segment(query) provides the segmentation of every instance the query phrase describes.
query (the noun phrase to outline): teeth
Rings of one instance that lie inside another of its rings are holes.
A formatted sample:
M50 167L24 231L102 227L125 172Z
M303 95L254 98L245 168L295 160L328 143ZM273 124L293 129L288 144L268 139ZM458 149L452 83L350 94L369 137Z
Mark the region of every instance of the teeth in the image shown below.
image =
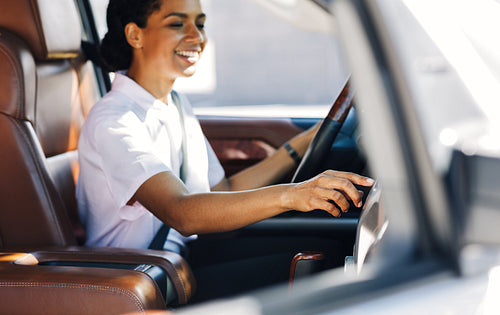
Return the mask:
M177 54L184 57L193 58L198 58L199 56L199 52L193 51L176 51L176 55Z

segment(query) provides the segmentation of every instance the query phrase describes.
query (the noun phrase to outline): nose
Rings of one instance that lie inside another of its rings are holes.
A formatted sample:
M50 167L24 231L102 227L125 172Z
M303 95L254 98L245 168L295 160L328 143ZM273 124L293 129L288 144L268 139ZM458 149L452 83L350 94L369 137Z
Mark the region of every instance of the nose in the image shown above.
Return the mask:
M191 24L187 31L186 41L188 41L192 43L204 43L206 40L206 36L204 30L199 28L196 24Z

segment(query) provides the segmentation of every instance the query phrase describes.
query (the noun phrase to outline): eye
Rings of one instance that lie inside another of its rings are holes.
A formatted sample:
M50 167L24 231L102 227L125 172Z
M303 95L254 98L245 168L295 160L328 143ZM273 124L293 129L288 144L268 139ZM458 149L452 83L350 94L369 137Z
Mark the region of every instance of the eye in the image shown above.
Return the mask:
M196 25L199 30L200 28L200 30L205 28L205 27L204 23L197 23Z
M179 28L183 27L183 23L179 22L175 22L170 24L167 26L174 28Z

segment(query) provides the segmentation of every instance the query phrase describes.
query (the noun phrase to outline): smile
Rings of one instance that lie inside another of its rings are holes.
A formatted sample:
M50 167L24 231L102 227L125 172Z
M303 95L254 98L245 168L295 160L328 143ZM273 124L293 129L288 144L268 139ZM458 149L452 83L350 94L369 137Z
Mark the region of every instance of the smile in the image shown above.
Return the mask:
M175 51L175 54L186 59L188 61L192 63L194 63L198 61L200 57L200 52L198 51Z

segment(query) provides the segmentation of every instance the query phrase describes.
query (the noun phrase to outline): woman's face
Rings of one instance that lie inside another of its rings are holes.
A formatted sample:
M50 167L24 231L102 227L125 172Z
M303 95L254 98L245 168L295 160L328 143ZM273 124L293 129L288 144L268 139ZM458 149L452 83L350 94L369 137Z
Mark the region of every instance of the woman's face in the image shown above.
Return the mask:
M199 0L163 0L160 9L153 12L148 19L147 26L142 31L141 53L149 71L160 71L160 75L173 79L180 77L185 77L193 75L196 68L196 64L200 58L206 44L206 36L204 31L205 15L202 11Z

